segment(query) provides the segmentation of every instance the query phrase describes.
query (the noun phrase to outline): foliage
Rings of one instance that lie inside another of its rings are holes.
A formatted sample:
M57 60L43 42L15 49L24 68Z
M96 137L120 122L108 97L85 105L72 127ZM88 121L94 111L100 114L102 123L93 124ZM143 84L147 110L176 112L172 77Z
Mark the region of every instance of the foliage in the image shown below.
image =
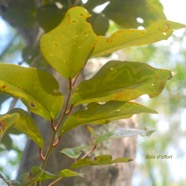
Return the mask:
M30 185L34 183L40 185L42 181L54 179L54 183L66 177L79 176L83 176L82 173L72 171L72 169L85 166L100 165L104 165L116 163L123 163L131 161L130 157L117 158L113 160L111 155L103 155L97 156L93 159L88 157L97 147L101 143L106 140L116 137L122 137L141 134L148 135L153 131L118 129L95 139L93 145L89 148L63 149L62 152L76 161L68 169L62 170L57 174L49 173L45 169L51 150L57 146L63 134L73 129L78 126L88 124L106 124L110 121L125 118L130 118L133 114L144 113L157 113L149 108L147 108L132 101L142 95L147 94L151 97L158 96L164 88L166 81L172 77L172 73L167 70L154 68L146 64L134 62L112 61L108 62L94 77L81 83L76 87L77 80L82 70L90 58L109 54L119 49L130 46L138 46L146 44L150 44L168 38L175 29L179 29L184 27L184 25L166 20L161 20L152 24L144 30L129 29L125 29L115 32L109 37L98 36L93 30L87 19L90 15L84 7L75 7L68 10L60 24L51 31L43 35L41 39L41 50L45 58L49 65L69 81L69 92L66 101L63 101L63 94L58 90L59 84L49 73L30 67L27 68L15 65L0 63L0 91L1 93L10 95L21 100L27 106L28 110L46 119L51 121L53 132L51 143L46 154L42 154L43 141L37 126L27 112L20 109L15 109L4 115L0 116L0 134L2 135L6 132L8 128L13 127L29 136L38 146L42 163L40 167L33 167L29 173L25 173L17 183L17 185ZM75 107L83 104L84 108L82 109L78 107L76 112L72 112ZM28 15L29 21L27 26L32 24L33 17ZM4 180L7 184L11 184L11 181ZM96 132L89 128L92 134ZM83 149L85 155L80 155ZM62 106L64 110L61 114Z

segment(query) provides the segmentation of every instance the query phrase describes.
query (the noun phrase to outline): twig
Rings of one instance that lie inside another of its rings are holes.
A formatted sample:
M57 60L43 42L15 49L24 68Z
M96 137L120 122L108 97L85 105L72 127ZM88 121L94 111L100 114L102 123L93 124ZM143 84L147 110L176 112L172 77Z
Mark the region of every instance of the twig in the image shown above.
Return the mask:
M0 174L0 178L9 186L14 186L9 182L10 181L6 179L6 177L5 179L1 173Z
M97 144L93 145L93 147L80 159L84 159L85 158L90 154L97 148Z
M55 180L55 181L48 185L48 186L52 186L61 180L62 178L61 177Z

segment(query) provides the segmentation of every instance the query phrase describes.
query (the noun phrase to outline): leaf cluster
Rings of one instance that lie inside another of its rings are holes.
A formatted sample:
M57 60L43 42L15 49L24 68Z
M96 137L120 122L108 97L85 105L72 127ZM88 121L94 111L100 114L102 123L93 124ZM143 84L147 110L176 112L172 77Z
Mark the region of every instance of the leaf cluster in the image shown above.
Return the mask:
M79 126L89 124L106 124L114 120L129 118L134 114L145 113L156 113L156 111L136 103L132 101L142 95L147 94L151 97L158 96L162 91L167 81L172 77L172 73L168 70L155 68L143 63L135 62L113 61L109 61L101 68L99 72L89 79L84 81L77 85L77 80L81 72L87 63L88 59L108 54L125 47L149 44L166 39L170 36L175 29L179 29L184 27L184 25L166 20L161 20L152 24L144 30L130 29L123 29L113 33L110 37L99 36L95 33L87 19L90 15L88 11L82 7L73 7L67 11L61 23L51 31L43 35L40 41L41 51L48 64L69 82L67 99L65 101L63 93L59 91L59 82L50 74L32 67L24 67L10 64L0 63L0 92L21 100L25 104L29 111L51 121L53 135L51 139L51 143L45 155L43 155L42 148L44 143L36 123L33 120L29 113L21 109L14 109L6 114L0 116L0 134L2 137L7 130L12 127L24 133L28 136L38 145L40 156L42 162L41 167L33 167L31 171L25 174L20 181L20 185L30 185L34 183L40 184L41 181L52 179L58 181L64 177L81 176L83 174L72 171L72 169L87 166L128 162L132 159L127 157L112 160L112 155L101 155L91 159L87 157L96 149L99 144L108 139L120 137L124 137L138 134L145 135L149 135L153 131L149 131L134 129L117 129L101 136L96 137L92 146L87 148L63 149L61 152L74 159L74 164L68 169L63 170L59 173L55 175L46 171L45 168L52 149L58 145L63 134ZM72 110L79 105L83 105L83 108L77 108L77 112ZM61 113L63 107L65 111ZM85 155L81 155L83 150Z

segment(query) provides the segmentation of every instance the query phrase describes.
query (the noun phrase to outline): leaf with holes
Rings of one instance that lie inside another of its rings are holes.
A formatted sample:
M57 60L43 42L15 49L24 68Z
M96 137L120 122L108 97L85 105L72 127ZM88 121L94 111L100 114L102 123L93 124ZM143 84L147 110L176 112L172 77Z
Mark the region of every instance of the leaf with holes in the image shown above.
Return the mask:
M95 44L97 37L93 31L90 24L86 22L86 18L90 16L88 12L82 7L74 7L69 10L60 24L54 29L50 32L42 36L40 46L41 44L41 50L45 58L50 65L63 76L66 78L71 78L75 77L85 64L90 56Z
M101 135L96 138L96 144L98 144L102 143L107 140L112 139L122 138L131 136L140 135L145 136L149 136L150 133L150 135L155 131L153 130L142 130L138 129L126 128L118 128L110 132L104 133L106 134Z
M111 121L121 119L130 118L133 114L146 113L156 113L156 112L148 108L143 106L136 103L130 102L115 101L111 101L104 104L92 103L87 106L87 108L82 109L74 113L66 120L61 129L61 134L62 134L76 127L87 124L105 124Z
M88 158L86 158L79 160L71 166L72 169L82 167L88 166L103 165L108 165L118 163L124 163L132 161L132 159L130 158L118 158L113 160L111 155L99 155L101 156L97 156L93 159L95 160L92 160Z
M144 63L133 62L110 61L102 67L100 71L96 75L90 79L83 82L77 87L73 95L72 100L72 104L76 105L84 103L97 102L106 102L111 100L126 101L132 100L144 94L148 94L150 97L154 97L160 94L164 87L167 80L171 78L172 76L171 72L167 70L154 68Z
M25 111L21 109L17 108L10 111L10 114L17 114L19 115L19 119L15 120L13 126L13 127L19 131L24 133L29 137L40 147L44 146L43 145L43 139L36 125L35 124L35 123L31 116Z
M58 91L59 87L58 83L51 75L47 73L34 68L30 68L22 67L17 65L9 64L0 64L0 92L6 94L10 95L21 100L28 108L32 112L41 116L47 119L53 119L57 117L62 108L63 98L62 94Z
M185 28L185 25L178 23L166 20L160 20L150 25L150 26L143 30L131 29L124 29L117 31L111 35L112 36L106 38L103 36L99 36L94 51L92 55L93 57L98 56L109 54L115 51L126 47L143 45L150 44L157 42L161 40L166 40L173 32L173 31L178 29Z

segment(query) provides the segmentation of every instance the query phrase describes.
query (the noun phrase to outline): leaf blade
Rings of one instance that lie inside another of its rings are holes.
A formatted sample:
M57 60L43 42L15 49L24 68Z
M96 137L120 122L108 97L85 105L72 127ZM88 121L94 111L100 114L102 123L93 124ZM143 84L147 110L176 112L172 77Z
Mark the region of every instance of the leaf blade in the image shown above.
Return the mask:
M42 147L44 142L42 137L39 131L39 130L35 124L34 121L30 115L25 111L21 109L17 108L13 109L10 113L12 114L16 113L14 114L19 114L19 116L20 116L18 120L16 120L13 126L13 127L19 131L24 133L29 137L40 147Z
M106 38L102 36L99 36L96 44L95 49L92 55L93 57L110 54L111 53L115 51L126 47L135 46L139 46L149 44L151 44L159 41L168 39L168 38L173 32L173 31L178 29L185 28L185 25L167 20L160 20L150 25L150 26L143 30L131 29L123 29L116 32L111 35L110 37Z
M133 114L144 113L158 113L148 108L138 104L130 102L111 101L101 105L97 103L93 103L89 104L87 108L83 109L80 110L74 113L66 120L61 129L61 134L63 134L72 129L76 127L88 124L105 124L111 121L121 119L130 118Z
M134 99L144 94L148 94L150 97L154 97L160 94L164 87L167 80L169 80L172 76L171 72L167 70L154 68L144 63L136 62L128 62L114 61L110 61L103 66L97 74L90 79L83 82L77 87L72 97L72 104L76 105L84 103L97 102L106 102L111 100L124 101L129 101Z
M43 35L41 39L41 50L45 58L50 65L63 76L66 78L73 78L82 68L86 62L90 54L94 47L97 37L93 31L90 24L86 20L87 17L90 17L89 13L82 7L74 7L69 10L62 21L55 29L48 33Z
M86 158L79 160L71 166L72 169L77 168L88 166L103 165L109 165L117 163L124 163L132 161L132 159L130 158L118 158L113 160L111 155L101 155L97 156L93 159L95 160L92 160L88 158Z
M151 135L154 131L155 130L143 130L139 129L127 128L129 129L125 128L118 128L114 130L110 132L109 132L97 137L96 140L96 144L99 144L107 140L121 138L133 136L138 135L147 136Z
M63 103L63 98L62 94L58 91L59 87L58 83L51 75L47 73L34 68L30 68L22 67L17 65L9 64L0 64L0 92L5 93L3 94L8 94L16 98L20 98L23 103L27 106L30 111L39 115L47 119L56 118L60 111Z

